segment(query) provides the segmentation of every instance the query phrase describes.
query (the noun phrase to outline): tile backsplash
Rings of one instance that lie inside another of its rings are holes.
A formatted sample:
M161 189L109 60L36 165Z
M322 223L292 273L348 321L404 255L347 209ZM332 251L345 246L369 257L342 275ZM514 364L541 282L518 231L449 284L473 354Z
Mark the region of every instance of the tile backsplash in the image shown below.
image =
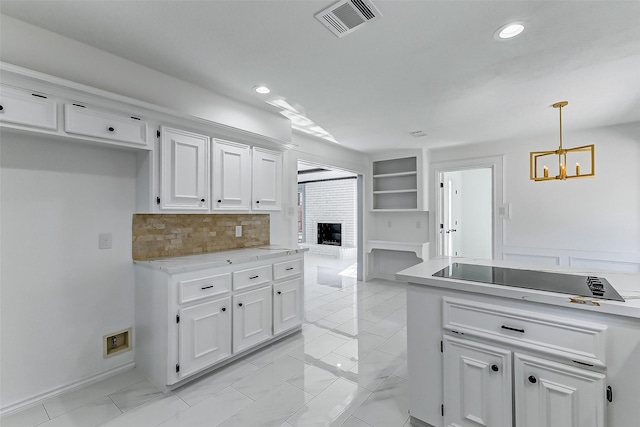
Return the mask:
M212 252L249 247L265 246L270 244L270 214L133 214L132 239L133 260L138 260ZM238 225L242 225L242 237L235 237L235 230Z

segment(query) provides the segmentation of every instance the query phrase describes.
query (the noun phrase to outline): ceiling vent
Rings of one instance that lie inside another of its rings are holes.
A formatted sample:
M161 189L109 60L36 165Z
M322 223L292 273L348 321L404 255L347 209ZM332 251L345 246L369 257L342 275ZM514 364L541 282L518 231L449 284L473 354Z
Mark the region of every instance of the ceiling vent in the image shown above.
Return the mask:
M367 22L378 19L382 15L374 5L369 0L342 0L315 15L315 17L337 37L342 37L354 31Z

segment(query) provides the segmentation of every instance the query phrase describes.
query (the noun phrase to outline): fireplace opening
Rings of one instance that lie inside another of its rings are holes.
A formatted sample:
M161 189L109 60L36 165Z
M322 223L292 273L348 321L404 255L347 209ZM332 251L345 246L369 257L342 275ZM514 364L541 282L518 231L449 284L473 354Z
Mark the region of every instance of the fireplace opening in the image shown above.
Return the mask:
M317 243L327 245L342 246L341 223L317 223Z

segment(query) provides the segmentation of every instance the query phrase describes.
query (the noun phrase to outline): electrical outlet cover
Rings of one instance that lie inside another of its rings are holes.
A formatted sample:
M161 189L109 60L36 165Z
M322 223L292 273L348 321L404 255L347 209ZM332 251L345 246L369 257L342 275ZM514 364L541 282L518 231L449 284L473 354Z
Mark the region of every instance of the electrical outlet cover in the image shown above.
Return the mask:
M102 233L100 234L99 235L99 249L111 249L112 247L112 234L110 233Z

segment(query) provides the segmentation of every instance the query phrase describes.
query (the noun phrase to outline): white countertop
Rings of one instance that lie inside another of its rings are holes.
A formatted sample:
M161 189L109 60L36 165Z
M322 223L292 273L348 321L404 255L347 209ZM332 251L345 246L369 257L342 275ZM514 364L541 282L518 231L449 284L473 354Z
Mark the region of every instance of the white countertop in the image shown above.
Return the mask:
M640 274L598 271L566 267L549 267L509 261L470 259L466 258L440 258L425 261L421 263L397 273L396 278L401 281L430 286L523 300L533 302L574 308L640 319ZM439 277L432 277L433 274L454 262L510 268L516 268L570 274L599 276L606 278L609 282L625 300L624 302L582 297L566 294L522 288ZM584 303L570 302L571 297Z
M179 272L218 267L227 265L268 259L286 255L302 253L309 250L308 248L285 248L277 246L265 246L263 247L257 247L190 255L174 257L168 257L146 260L134 260L135 264L172 273Z

